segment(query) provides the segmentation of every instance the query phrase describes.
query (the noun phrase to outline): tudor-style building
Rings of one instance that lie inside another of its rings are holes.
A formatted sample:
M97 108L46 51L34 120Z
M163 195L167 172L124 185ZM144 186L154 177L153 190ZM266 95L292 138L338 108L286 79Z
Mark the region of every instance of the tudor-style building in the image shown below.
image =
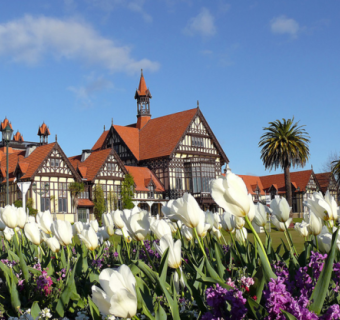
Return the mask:
M312 168L309 170L299 171L290 173L292 188L293 201L292 206L292 212L301 216L303 212L307 212L308 208L303 206L303 202L310 198L315 191L321 191L324 195L328 189L336 201L338 201L339 190L333 175L330 173L323 173L315 174ZM280 174L263 176L259 176L239 175L245 183L249 193L251 194L255 203L259 201L267 202L272 199L277 195L286 197L286 192L284 174Z
M33 199L33 208L39 211L49 210L59 218L68 220L73 222L75 217L71 194L68 188L69 184L75 181L81 182L81 177L73 167L61 148L57 141L48 144L47 136L51 134L45 123L38 129L39 142L25 142L21 134L17 132L9 144L9 203L12 204L17 200L22 199L22 194L17 185L18 182L32 182L26 196L26 204L28 199ZM5 207L6 191L6 148L1 146L0 151L0 207ZM0 125L1 129L5 128L9 122L6 118Z
M138 88L134 94L137 101L137 123L126 126L111 125L110 129L103 132L91 150L95 152L99 150L113 149L134 177L136 183L137 175L143 174L136 168L147 168L155 179L156 186L158 180L160 184L159 190L164 190L162 199L175 199L182 196L186 191L193 194L202 208L216 211L217 207L210 195L209 188L209 181L222 174L222 166L229 162L229 161L198 106L192 109L152 119L151 114L150 100L152 96L146 85L144 77L142 72ZM143 188L148 190L148 198L141 199L135 195L134 204L147 203L150 211L150 204L156 200L152 191L153 185L147 186L144 183Z

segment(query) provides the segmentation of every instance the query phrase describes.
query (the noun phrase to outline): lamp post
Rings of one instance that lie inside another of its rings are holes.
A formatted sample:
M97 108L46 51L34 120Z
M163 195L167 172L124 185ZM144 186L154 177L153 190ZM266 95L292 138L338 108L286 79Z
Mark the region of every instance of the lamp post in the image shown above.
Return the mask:
M9 122L6 127L2 132L2 138L6 145L6 205L9 205L9 163L9 158L8 147L13 131L9 124Z

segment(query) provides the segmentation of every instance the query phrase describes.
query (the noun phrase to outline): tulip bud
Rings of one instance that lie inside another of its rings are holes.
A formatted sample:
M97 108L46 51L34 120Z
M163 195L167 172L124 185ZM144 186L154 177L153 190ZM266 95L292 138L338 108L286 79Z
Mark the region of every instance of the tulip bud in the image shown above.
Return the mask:
M27 223L24 228L24 231L26 236L30 241L36 245L40 245L41 244L43 240L40 229L39 230L38 223L37 225L34 221L33 223Z
M47 234L51 234L51 226L53 222L53 220L51 214L49 210L42 212L38 212L36 216L36 222L38 223L39 227L43 232Z
M247 238L247 229L245 228L241 228L243 229L236 229L236 232L235 237L238 242L245 243Z
M272 210L273 215L275 215L279 222L285 223L289 218L291 208L285 198L275 198L271 201L270 206L270 207Z
M98 221L96 220L91 220L90 223L91 226L95 232L98 232L99 224L98 226Z
M17 208L12 205L13 206L7 205L6 205L2 213L2 219L4 223L5 223L7 227L13 229L17 227L18 225L18 217Z
M60 244L56 237L50 237L52 238L47 238L45 241L47 245L51 250L54 253L59 252L60 248Z
M322 230L322 223L321 219L312 212L311 211L309 218L309 227L308 225L309 230L312 235L316 236L320 234Z
M83 230L78 236L83 242L87 248L88 249L92 251L96 249L98 246L98 238L96 233L93 228L88 229L90 230Z
M72 239L73 235L71 223L67 221L57 220L55 221L54 221L51 228L53 235L57 238L61 245L65 245L66 246L72 243Z
M113 214L113 221L115 226L119 229L123 229L125 226L125 224L122 218L123 214L123 211L119 210L116 210Z

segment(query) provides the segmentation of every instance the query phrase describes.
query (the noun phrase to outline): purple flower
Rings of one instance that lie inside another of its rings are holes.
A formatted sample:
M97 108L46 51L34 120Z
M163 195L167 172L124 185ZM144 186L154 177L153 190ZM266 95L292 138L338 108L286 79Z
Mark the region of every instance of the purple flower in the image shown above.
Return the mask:
M338 304L333 304L335 305L330 306L327 311L324 315L320 317L320 320L336 320L340 319L340 308Z
M44 293L47 297L52 291L52 286L53 282L51 278L52 277L49 277L46 271L42 271L42 275L39 276L37 280L37 290Z

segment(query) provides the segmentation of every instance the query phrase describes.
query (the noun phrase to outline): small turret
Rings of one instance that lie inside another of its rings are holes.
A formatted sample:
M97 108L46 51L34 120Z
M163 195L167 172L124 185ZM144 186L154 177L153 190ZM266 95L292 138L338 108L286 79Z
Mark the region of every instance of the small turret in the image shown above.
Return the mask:
M50 134L50 132L48 127L43 121L43 124L39 127L38 132L38 134L37 134L40 138L40 143L43 144L47 144L48 142L48 137Z

